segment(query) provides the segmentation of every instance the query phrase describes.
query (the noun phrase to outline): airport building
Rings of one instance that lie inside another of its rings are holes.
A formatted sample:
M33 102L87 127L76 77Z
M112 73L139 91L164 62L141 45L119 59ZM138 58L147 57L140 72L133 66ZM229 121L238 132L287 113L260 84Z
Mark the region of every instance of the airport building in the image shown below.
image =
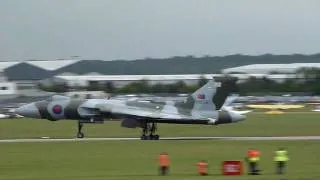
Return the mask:
M16 83L12 82L8 82L7 79L6 75L5 77L3 71L0 70L0 100L3 99L8 98L15 97L17 93Z
M107 61L95 60L64 59L62 60L39 60L17 61L5 61L0 62L0 81L2 85L0 87L2 94L10 94L10 93L26 95L41 95L45 93L38 90L37 85L41 83L45 84L64 83L71 87L84 87L89 85L92 83L103 83L112 82L115 87L121 87L132 82L142 80L147 80L152 84L157 83L168 84L183 80L187 84L196 84L200 78L210 79L213 77L222 76L226 74L235 77L243 81L252 77L266 77L280 82L288 78L296 78L294 72L300 68L307 67L320 67L320 63L303 63L281 64L253 64L235 67L226 68L220 70L221 74L217 73L213 74L200 73L186 74L159 74L143 75L139 74L127 75L113 74L107 71L104 63Z
M320 63L292 63L288 64L254 64L242 66L235 67L231 68L227 68L222 70L222 73L229 74L244 74L242 73L249 74L266 74L264 75L273 74L293 74L298 70L302 68L320 68Z

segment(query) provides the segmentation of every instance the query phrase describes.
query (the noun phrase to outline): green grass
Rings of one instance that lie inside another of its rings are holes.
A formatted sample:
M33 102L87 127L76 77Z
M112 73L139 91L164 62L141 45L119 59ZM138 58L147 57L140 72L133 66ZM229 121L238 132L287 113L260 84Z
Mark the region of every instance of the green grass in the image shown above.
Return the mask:
M247 120L239 123L216 126L206 125L183 125L163 124L159 124L159 133L161 137L176 136L282 136L305 135L320 135L319 129L320 125L319 113L308 112L302 113L292 112L279 115L269 115L262 113L253 113L249 114ZM69 138L75 136L77 129L77 122L64 120L53 122L46 120L40 120L24 119L12 120L0 120L0 139L13 138L37 138L45 136L56 138L68 137ZM141 129L139 128L134 129L122 128L119 121L110 121L103 124L86 124L83 130L87 137L139 137Z
M43 143L22 143L0 144L0 150L1 156L0 167L1 171L0 176L0 180L19 180L23 179L36 180L54 179L65 180L83 180L128 179L182 179L186 180L201 179L229 180L233 179L246 180L250 179L269 180L279 180L280 177L292 180L318 180L320 176L318 165L320 161L320 143L312 141L293 141L287 142L283 141L279 142L269 141L260 142L256 141L245 142L241 141L217 141L203 140L201 141L128 141L84 142L65 142ZM262 157L260 166L263 171L263 175L259 176L249 176L245 175L237 177L232 177L222 176L220 171L221 167L221 162L225 160L243 160L247 150L249 147L256 147L260 149L262 153ZM280 176L274 174L273 150L280 146L288 148L290 159L286 175ZM167 151L170 156L172 164L170 176L166 177L159 177L157 173L157 160L158 154L163 151ZM208 160L210 177L199 177L196 173L196 162L203 159Z
M73 180L138 179L181 179L185 180L202 179L229 180L233 179L246 180L250 179L265 180L278 180L282 178L293 180L316 180L320 179L319 165L320 161L320 143L316 141L233 141L205 140L175 141L135 141L65 142L19 143L0 143L0 180L19 180L23 179L32 180ZM159 132L162 137L169 136L270 136L293 135L320 135L319 127L320 122L318 113L288 113L280 115L268 115L261 113L251 113L246 121L240 123L218 126L192 125L175 125L159 124ZM65 137L74 137L76 130L76 121L62 121L52 122L44 120L19 119L21 120L0 120L0 139L15 138L36 138L47 136L56 138ZM242 160L250 147L257 147L262 151L261 167L264 175L258 176L246 176L232 177L222 176L220 171L222 160ZM119 122L107 122L101 125L86 125L84 129L87 137L138 137L141 129L133 129L121 128ZM283 176L274 175L273 151L279 147L286 147L289 151L290 160L287 174ZM172 165L170 176L161 178L157 173L157 157L161 151L167 151L171 157ZM203 159L208 160L210 176L206 177L199 177L196 173L196 162Z

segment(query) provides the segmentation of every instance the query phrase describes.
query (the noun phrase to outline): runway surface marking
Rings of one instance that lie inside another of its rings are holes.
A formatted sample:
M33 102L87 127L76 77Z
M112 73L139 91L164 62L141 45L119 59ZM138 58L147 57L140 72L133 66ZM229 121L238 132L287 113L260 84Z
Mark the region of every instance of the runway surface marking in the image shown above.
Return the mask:
M287 140L316 140L320 140L320 136L288 136L266 137L219 137L213 136L215 137L164 137L159 139L162 140L221 140L242 141L248 141L252 140L267 141L276 140L274 141ZM57 139L53 138L50 138L46 137L48 138L30 139L0 139L0 143L13 143L34 142L58 142L79 141L125 141L136 140L140 140L140 138L133 138L135 137L127 138L81 138L83 139L75 138L61 138Z

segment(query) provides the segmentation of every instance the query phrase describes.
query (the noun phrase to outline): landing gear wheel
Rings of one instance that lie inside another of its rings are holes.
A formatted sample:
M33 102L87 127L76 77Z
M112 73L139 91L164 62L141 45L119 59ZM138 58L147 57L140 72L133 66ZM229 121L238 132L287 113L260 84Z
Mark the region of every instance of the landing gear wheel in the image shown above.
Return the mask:
M149 135L149 140L154 140L154 135L150 134L152 135Z
M157 124L154 122L151 123L145 122L144 121L142 133L141 140L159 140L159 135L155 135L155 133L157 129ZM146 134L150 133L149 134L149 135Z
M79 119L78 123L78 127L77 138L84 138L84 133L80 130L82 130L83 125L82 121L81 123Z
M159 135L154 135L154 140L159 140Z
M78 132L77 134L77 138L84 138L84 133L82 132Z
M148 137L146 135L142 135L141 138L141 140L147 140Z

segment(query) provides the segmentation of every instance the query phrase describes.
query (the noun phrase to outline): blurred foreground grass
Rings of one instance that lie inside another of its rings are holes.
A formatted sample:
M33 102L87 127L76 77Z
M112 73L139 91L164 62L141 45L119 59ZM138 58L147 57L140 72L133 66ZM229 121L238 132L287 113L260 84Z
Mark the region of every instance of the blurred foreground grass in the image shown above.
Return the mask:
M1 171L0 176L0 180L47 180L45 179L75 180L135 179L140 180L147 179L182 179L186 180L201 179L229 180L233 179L246 180L250 179L265 180L277 180L281 179L300 180L316 180L320 179L319 165L320 159L320 143L313 141L221 141L204 140L197 141L138 141L73 142L53 142L31 143L0 143L0 151L1 155L0 167ZM225 160L243 160L249 147L255 147L261 150L262 154L261 162L260 166L263 171L263 175L259 176L249 176L245 175L237 177L227 177L221 175L221 163ZM288 166L286 175L280 176L274 174L275 170L273 159L273 151L279 147L284 147L288 148L290 159ZM157 157L163 150L169 153L172 163L170 175L166 177L159 177L157 169ZM208 160L210 177L201 177L196 174L196 162L203 159Z
M174 136L277 136L320 135L319 126L320 128L320 113L308 112L292 112L278 115L269 115L262 113L249 113L248 117L245 121L238 123L215 126L207 125L187 125L165 124L158 124L159 129L158 133L163 137ZM69 120L62 120L54 122L42 119L41 120L29 119L11 119L9 120L0 120L0 139L15 138L38 138L42 137L63 138L70 138L75 136L77 129L77 121ZM122 128L119 121L107 121L103 124L85 124L83 130L85 133L86 137L139 137L141 132L141 128L132 129Z

